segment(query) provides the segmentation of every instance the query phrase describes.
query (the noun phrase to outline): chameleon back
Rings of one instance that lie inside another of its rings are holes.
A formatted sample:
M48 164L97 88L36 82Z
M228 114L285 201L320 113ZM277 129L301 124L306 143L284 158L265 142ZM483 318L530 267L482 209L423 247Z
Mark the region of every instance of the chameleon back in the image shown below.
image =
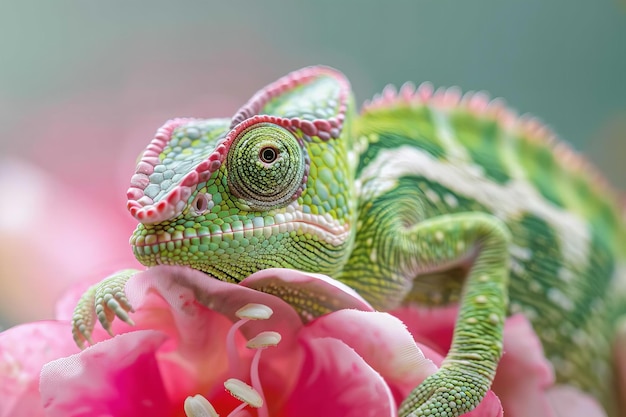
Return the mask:
M481 212L492 214L504 222L511 232L510 259L509 313L523 313L531 320L561 381L573 383L608 403L612 337L616 321L624 312L626 271L625 229L616 195L587 162L555 138L553 134L534 119L516 116L498 100L490 101L483 93L469 93L462 97L456 89L434 91L426 84L415 91L409 84L398 93L389 89L365 106L355 125L356 150L358 154L357 181L360 185L359 220L355 250L347 268L347 282L368 295L372 288L350 278L359 275L369 276L361 282L377 281L378 265L401 263L391 247L371 243L385 241L400 228L431 218L452 213ZM449 303L458 299L471 259L465 259L446 268L413 276L411 270L404 270L402 278L411 282L402 301L433 305ZM388 307L389 296L382 299L371 293L370 298L381 307ZM386 221L395 210L399 221ZM371 217L381 220L372 226Z

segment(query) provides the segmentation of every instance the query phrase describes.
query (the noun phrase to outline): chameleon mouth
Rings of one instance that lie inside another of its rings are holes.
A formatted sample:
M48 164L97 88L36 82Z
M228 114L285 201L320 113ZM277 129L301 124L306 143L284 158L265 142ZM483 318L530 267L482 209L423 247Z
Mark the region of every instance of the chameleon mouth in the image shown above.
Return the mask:
M219 229L211 231L207 227L199 230L191 228L183 230L176 230L172 233L161 230L145 235L132 235L129 242L134 248L141 249L145 255L156 254L163 250L171 250L192 244L207 245L207 246L225 241L237 241L256 237L268 239L273 236L297 231L317 237L321 240L333 246L339 246L346 242L350 233L348 224L341 225L335 220L329 221L330 215L325 216L301 214L309 218L286 221L282 221L280 214L275 217L277 221L270 225L252 225L252 227L244 227L242 222L235 222L224 230ZM196 238L198 242L191 242Z

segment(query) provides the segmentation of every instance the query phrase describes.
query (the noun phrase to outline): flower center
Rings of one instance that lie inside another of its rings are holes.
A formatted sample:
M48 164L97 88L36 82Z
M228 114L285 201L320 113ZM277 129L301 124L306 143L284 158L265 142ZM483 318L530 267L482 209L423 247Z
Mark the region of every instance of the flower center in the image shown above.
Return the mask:
M245 347L256 350L252 360L250 370L250 385L243 381L235 378L230 378L224 382L225 389L234 397L243 402L226 416L235 417L247 406L257 408L259 417L269 417L268 410L265 402L259 374L259 366L261 354L268 347L275 346L281 341L281 334L271 331L263 331L248 341ZM265 320L270 318L273 312L270 307L260 304L247 304L235 313L239 320L232 325L227 335L227 347L229 366L229 370L232 374L239 363L235 340L235 335L239 328L251 320ZM184 410L187 417L220 417L214 407L204 396L198 394L192 397L187 397L184 403Z

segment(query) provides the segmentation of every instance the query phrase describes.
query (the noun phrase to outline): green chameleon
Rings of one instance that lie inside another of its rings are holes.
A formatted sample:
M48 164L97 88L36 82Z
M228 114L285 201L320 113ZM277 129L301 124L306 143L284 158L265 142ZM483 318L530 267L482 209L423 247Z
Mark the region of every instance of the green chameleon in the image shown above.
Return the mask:
M171 264L193 267L223 281L238 282L261 268L283 267L327 274L351 286L377 309L386 310L408 303L438 306L458 301L460 308L451 348L440 370L417 387L400 407L400 416L429 415L440 407L440 416L458 416L475 408L489 388L502 352L503 324L507 314L521 312L531 320L561 382L575 385L597 397L609 410L614 408L611 349L616 323L625 312L626 231L618 199L593 169L532 117L518 117L499 100L491 100L483 93L460 94L456 88L433 90L429 84L388 88L356 113L350 85L342 73L327 67L310 67L295 71L259 91L230 119L173 119L160 128L142 155L128 191L128 210L140 222L130 240L136 258L144 265ZM94 304L106 329L115 315L127 321L129 306L123 303L123 285L134 271L123 271L90 289L78 305L74 319L74 337L81 346L90 337L94 321ZM107 306L101 295L109 291L121 301ZM456 407L445 405L460 398Z

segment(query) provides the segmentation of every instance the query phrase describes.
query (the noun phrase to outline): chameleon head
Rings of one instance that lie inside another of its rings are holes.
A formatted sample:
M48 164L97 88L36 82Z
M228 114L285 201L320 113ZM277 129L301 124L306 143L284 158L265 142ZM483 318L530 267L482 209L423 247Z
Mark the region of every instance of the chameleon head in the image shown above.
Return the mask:
M289 74L255 94L231 119L173 119L160 128L142 156L128 191L128 209L140 223L130 240L137 259L145 265L167 264L186 265L206 272L220 279L238 281L258 270L273 267L288 267L315 272L334 273L342 268L352 245L355 208L352 166L347 155L352 100L348 83L341 73L326 67L310 67Z

